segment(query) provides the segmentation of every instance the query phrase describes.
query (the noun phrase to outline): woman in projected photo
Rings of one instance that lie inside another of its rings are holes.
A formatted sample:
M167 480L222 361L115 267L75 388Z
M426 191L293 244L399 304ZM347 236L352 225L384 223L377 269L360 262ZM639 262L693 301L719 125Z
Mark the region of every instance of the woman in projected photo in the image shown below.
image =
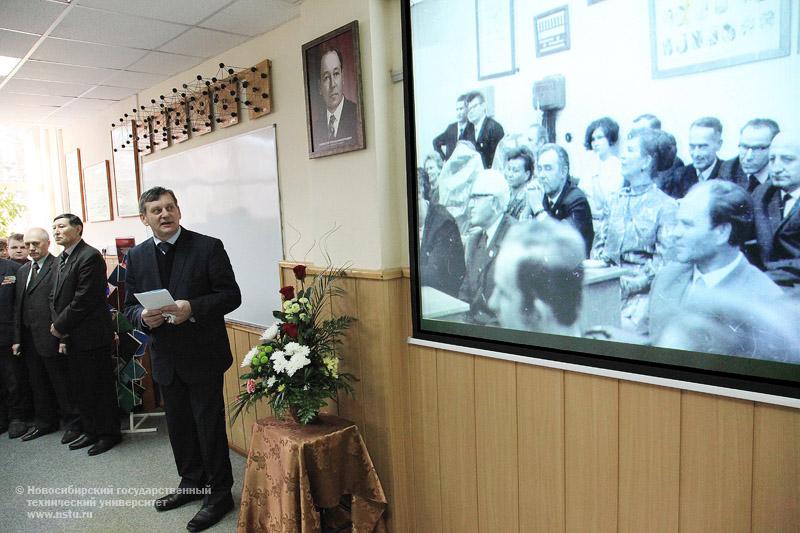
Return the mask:
M609 200L623 185L620 160L615 153L619 134L619 124L609 117L603 117L592 122L586 129L584 147L591 152L590 160L586 171L580 181L579 186L586 194L593 215L594 231L598 231Z
M674 225L677 202L655 186L654 177L658 171L669 167L673 163L669 140L662 131L641 129L631 132L622 153L621 164L623 179L623 187L609 198L600 229L595 238L591 257L625 269L620 281L622 303L621 324L624 329L642 334L647 334L647 315L650 287L657 270L669 259L671 235Z
M423 190L426 194L425 199L435 203L439 203L439 176L443 168L444 162L439 154L434 152L427 155L423 161L423 166L422 168L427 179Z

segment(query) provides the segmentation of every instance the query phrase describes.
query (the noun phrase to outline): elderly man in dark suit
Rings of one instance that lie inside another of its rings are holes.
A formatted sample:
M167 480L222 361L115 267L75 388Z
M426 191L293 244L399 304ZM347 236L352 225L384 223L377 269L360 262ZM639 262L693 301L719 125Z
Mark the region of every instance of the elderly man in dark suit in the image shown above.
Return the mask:
M751 195L757 187L769 178L769 151L772 140L779 132L779 125L772 119L757 118L749 121L740 129L739 152L738 156L722 163L719 174L720 178L733 182L748 190Z
M504 135L504 129L496 120L491 117L487 116L487 113L484 94L475 91L467 94L468 108L467 115L470 123L474 126L475 145L476 149L480 154L485 169L491 169L497 147Z
M722 162L718 159L717 154L722 144L722 125L718 118L712 117L701 117L692 123L689 133L689 146L692 163L683 168L674 190L667 193L678 200L683 197L694 184L701 182L718 178Z
M654 280L649 303L650 315L649 325L651 339L657 344L664 329L675 316L681 313L692 295L711 289L716 289L745 302L768 302L780 297L782 292L765 274L748 262L740 250L750 231L753 217L752 201L745 189L728 181L714 180L695 185L680 202L674 234L674 249L677 262L668 264L659 271Z
M66 430L61 441L65 445L80 437L80 421L70 398L68 383L69 370L66 356L58 353L59 340L50 333L49 298L56 275L57 264L55 257L49 253L50 240L47 231L42 228L32 228L25 233L24 239L31 261L19 269L16 284L16 320L14 352L19 354L26 365L32 388L35 415L34 424L22 437L22 441L29 441L57 430L59 425L59 411Z
M494 289L494 267L496 258L506 234L516 221L505 213L509 197L509 191L503 174L496 170L486 169L477 174L472 187L468 204L469 228L467 232L465 249L466 263L466 274L459 292L459 298L471 304L467 319L470 323L483 324L495 324L495 314L487 305Z
M773 139L770 149L769 164L770 178L754 191L756 237L762 262L767 274L778 284L785 287L791 287L800 284L800 206L798 200L800 193L800 133L794 132L789 133L781 132Z
M234 507L230 490L233 482L225 428L223 388L223 374L233 361L223 317L241 305L241 295L227 254L220 240L184 229L180 226L181 212L173 191L155 186L141 195L139 203L140 219L154 232L152 237L129 251L127 262L125 315L137 327L143 328L150 334L153 375L163 394L170 440L181 481L177 492L155 500L156 511L168 511L205 496L202 507L187 525L188 531L201 531L215 524ZM145 309L133 294L157 289L168 289L176 304L158 309Z
M26 415L26 403L20 387L20 379L23 369L23 361L11 352L14 339L14 315L15 281L20 264L8 259L0 259L0 433L9 430L9 437L17 438L23 435L28 429L25 421Z
M82 240L83 225L81 219L74 214L66 213L55 217L53 224L54 241L64 248L56 264L55 280L50 299L52 322L51 333L60 340L67 357L71 392L76 399L82 434L68 446L72 450L89 447L88 454L93 457L112 449L121 439L112 355L113 349L113 325L106 297L106 264L100 252Z
M435 151L441 156L443 161L446 161L454 151L456 144L459 140L465 140L475 144L475 133L474 126L467 119L467 95L460 95L456 101L456 122L449 124L445 131L435 137L432 143Z
M584 241L584 246L587 257L591 249L594 237L591 208L585 195L569 178L569 160L567 152L562 147L555 144L545 144L539 149L536 159L536 169L537 185L529 188L528 199L530 210L530 218L537 218L546 214L558 220L566 220L579 232Z

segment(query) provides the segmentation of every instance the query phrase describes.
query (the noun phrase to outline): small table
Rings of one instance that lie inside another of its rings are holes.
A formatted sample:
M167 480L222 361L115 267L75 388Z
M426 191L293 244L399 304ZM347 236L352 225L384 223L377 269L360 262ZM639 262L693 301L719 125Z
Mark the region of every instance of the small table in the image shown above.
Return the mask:
M351 513L352 531L361 533L386 532L383 515L387 504L382 487L358 428L354 423L331 415L320 415L318 424L305 425L267 417L254 423L243 484L237 532L241 533L258 532L321 532L320 510L337 507L343 495L352 495Z

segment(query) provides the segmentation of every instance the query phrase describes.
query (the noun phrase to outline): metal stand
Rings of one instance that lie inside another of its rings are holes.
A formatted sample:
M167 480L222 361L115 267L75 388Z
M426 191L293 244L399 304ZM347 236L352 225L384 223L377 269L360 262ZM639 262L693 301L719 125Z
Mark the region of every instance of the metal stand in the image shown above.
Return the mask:
M138 413L129 412L129 429L122 430L122 433L128 434L137 433L144 433L155 432L159 429L156 427L144 427L146 428L139 427L150 417L162 417L166 415L162 410L158 412Z

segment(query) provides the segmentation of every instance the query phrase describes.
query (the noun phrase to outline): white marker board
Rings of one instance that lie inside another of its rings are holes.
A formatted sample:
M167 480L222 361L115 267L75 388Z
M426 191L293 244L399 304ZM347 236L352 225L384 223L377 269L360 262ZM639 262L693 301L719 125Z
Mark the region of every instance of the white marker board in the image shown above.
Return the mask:
M236 278L242 292L242 305L225 318L260 326L267 326L273 322L272 311L280 308L278 262L283 259L279 194L277 171L277 154L274 125L264 128L144 163L143 172L143 191L157 185L173 190L178 200L182 216L181 225L185 228L221 239L230 258Z

